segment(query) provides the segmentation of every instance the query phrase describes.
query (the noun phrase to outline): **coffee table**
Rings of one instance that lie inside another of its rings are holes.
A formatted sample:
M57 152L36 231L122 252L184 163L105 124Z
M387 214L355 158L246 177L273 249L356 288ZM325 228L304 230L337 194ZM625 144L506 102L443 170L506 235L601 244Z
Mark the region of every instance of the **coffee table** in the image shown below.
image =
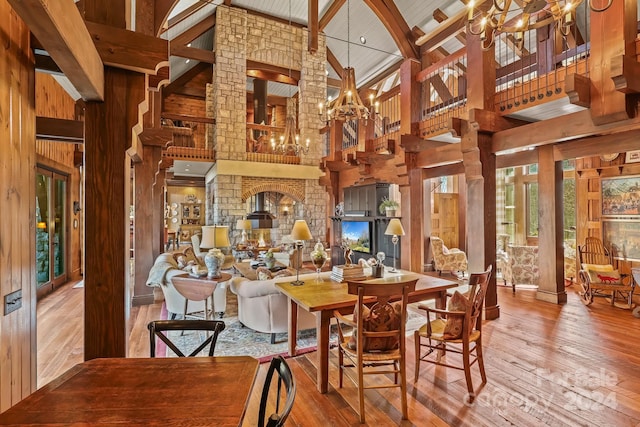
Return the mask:
M320 275L324 280L319 283L315 280L310 280L301 286L293 286L290 281L274 284L289 300L288 320L289 324L288 335L289 355L295 356L297 343L297 313L299 307L316 314L318 367L317 372L317 388L320 393L326 393L328 388L329 345L330 329L330 322L335 309L345 313L353 312L358 296L349 294L346 283L339 283L329 279L330 273L325 272ZM370 281L394 283L418 279L415 291L410 293L408 299L410 303L431 299L435 299L437 308L445 308L448 289L458 286L458 282L401 270L396 273L385 271L385 278L370 279Z

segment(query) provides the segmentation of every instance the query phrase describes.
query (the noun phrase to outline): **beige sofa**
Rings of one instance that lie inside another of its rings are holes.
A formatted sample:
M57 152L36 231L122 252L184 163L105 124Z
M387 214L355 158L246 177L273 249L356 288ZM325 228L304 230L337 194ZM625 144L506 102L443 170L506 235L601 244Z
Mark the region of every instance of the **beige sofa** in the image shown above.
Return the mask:
M198 262L200 266L205 267L202 258L195 256L191 247L187 247L183 252L165 253L160 254L156 259L150 271L146 284L147 286L158 287L162 290L167 310L171 319L175 318L177 314L182 315L185 309L185 299L176 289L173 285L172 280L174 276L188 273L188 270L183 270L178 267L178 257L182 255ZM226 310L227 296L227 288L228 282L221 282L217 286L213 294L213 310L219 317L223 316ZM195 313L204 311L204 301L188 301L187 313Z
M295 280L293 276L287 276L264 280L250 280L244 277L235 277L230 280L230 290L237 295L238 303L238 319L245 326L260 332L271 334L271 342L275 343L275 334L288 331L288 298L281 293L274 283ZM316 316L303 309L298 309L298 330L316 328ZM316 274L301 274L299 279L312 281L316 279Z

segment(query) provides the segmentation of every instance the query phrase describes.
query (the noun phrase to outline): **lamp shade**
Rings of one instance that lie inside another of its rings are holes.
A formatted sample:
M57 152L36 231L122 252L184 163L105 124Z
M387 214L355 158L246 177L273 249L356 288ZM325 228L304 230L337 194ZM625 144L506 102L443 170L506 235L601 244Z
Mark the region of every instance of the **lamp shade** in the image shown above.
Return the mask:
M251 230L252 228L251 220L243 219L238 219L236 223L236 229L239 230Z
M391 219L386 229L384 234L387 235L394 235L401 236L405 235L405 233L402 225L399 219L395 218Z
M312 236L309 228L305 220L296 220L293 228L291 232L291 238L294 240L311 240Z
M228 235L228 226L213 225L211 226L202 226L202 240L200 244L200 248L205 249L228 247L231 245Z

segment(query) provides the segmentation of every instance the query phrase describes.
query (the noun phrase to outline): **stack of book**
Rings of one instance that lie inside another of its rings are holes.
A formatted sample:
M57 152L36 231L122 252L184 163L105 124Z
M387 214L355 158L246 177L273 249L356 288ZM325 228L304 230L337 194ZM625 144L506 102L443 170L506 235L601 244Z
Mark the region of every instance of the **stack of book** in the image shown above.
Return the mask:
M333 266L330 277L334 281L339 282L343 282L347 280L353 280L362 279L366 277L364 273L363 267L358 265L352 265L348 266L342 265L340 266Z

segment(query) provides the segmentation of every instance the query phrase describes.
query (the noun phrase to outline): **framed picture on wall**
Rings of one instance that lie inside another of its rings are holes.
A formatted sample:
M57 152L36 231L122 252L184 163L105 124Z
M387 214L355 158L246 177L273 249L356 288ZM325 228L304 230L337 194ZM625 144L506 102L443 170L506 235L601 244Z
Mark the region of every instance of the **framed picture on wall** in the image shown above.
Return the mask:
M603 233L603 242L606 247L614 249L614 255L616 258L630 261L640 261L640 220L611 219L602 221Z
M601 179L602 209L602 216L608 217L617 216L628 216L640 218L640 176L631 176L627 177L607 178Z
M625 163L635 163L640 162L640 150L636 150L634 151L630 151L626 152Z

